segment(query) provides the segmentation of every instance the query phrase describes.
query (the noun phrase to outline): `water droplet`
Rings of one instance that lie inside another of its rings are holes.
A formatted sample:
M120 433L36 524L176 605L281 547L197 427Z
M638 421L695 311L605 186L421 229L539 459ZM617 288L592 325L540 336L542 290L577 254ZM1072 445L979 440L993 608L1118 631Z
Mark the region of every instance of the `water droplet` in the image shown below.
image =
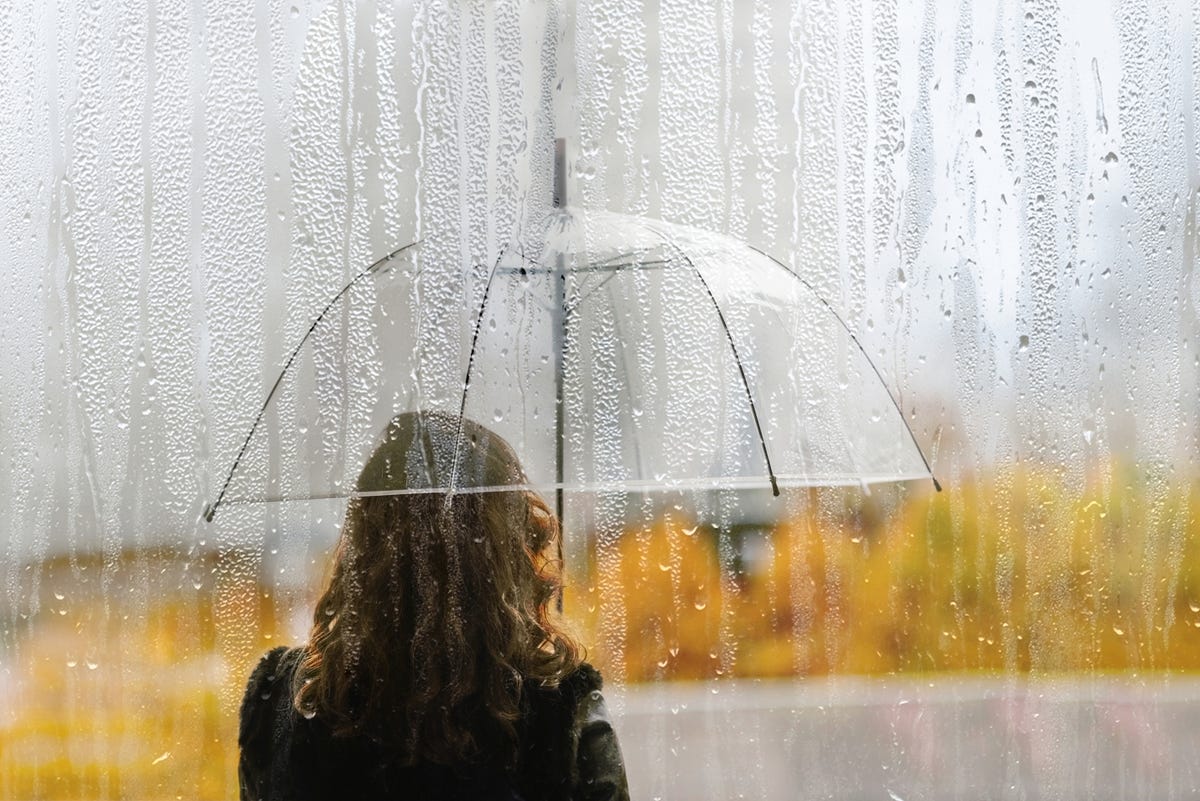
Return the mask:
M1018 349L1020 352L1024 352L1028 349L1030 341L1028 335L1020 335L1018 343Z
M1109 151L1103 158L1104 163L1115 163L1119 160L1117 155L1114 151Z

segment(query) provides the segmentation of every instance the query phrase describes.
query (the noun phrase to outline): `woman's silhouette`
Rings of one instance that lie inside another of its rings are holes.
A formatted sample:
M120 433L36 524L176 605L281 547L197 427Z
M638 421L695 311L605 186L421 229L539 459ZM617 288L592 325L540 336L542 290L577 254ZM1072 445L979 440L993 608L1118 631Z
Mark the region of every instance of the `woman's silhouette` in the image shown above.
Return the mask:
M349 504L329 583L317 604L308 644L296 649L278 648L265 655L251 676L241 709L239 773L242 799L592 799L628 799L621 755L600 694L600 675L581 659L579 646L558 626L552 609L561 584L555 555L559 523L542 499L526 489L493 489L526 483L516 455L506 441L474 422L449 415L422 412L397 415L359 477L358 494ZM438 486L453 472L452 485L492 491L413 492L423 487Z

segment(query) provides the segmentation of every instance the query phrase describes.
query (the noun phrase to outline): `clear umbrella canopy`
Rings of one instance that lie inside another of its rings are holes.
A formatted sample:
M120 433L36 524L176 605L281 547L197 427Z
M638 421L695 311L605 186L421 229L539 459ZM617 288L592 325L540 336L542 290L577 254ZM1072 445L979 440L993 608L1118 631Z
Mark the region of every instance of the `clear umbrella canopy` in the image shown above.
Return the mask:
M225 463L217 503L275 501L426 491L485 491L518 485L538 490L640 490L652 488L787 487L858 484L931 477L927 464L882 378L840 317L808 284L782 263L745 243L696 229L617 214L563 208L548 214L536 229L517 237L490 269L480 301L463 304L455 330L427 326L425 318L456 294L434 285L419 243L392 254L361 273L321 312L280 376L232 469ZM408 459L390 475L360 484L359 473L396 415L417 410L429 413ZM423 392L424 343L431 337L457 339L463 391L441 401ZM526 475L499 478L471 457L475 444L454 421L474 420L510 443L523 463ZM377 369L369 374L351 368L355 353L379 353Z

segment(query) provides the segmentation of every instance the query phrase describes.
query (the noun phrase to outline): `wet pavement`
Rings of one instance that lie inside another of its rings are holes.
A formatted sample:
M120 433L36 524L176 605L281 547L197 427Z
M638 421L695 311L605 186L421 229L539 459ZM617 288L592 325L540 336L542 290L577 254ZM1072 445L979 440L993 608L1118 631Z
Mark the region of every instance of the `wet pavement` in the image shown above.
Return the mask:
M740 682L612 688L607 692L624 750L633 798L696 801L739 799L881 799L885 801L960 799L1177 799L1200 797L1200 677L1020 678L833 679L795 682Z

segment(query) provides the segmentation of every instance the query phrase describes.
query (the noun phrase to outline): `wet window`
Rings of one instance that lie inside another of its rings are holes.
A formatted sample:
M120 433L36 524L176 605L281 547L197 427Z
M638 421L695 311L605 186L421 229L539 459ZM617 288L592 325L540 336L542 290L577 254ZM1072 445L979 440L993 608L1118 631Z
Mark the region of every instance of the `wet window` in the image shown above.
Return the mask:
M376 619L397 626L393 652L458 666L472 661L491 611L541 609L597 667L634 799L1187 797L1200 789L1200 464L1197 7L1183 3L758 2L353 4L297 1L225 9L165 2L10 11L0 55L3 299L0 364L0 799L226 799L239 795L239 715L250 674L266 652ZM368 547L347 538L373 521L371 509L406 510L390 531L440 530L460 549L436 552L399 535ZM401 622L411 598L426 598L438 634ZM322 720L298 692L289 715ZM557 634L519 653L550 654Z

